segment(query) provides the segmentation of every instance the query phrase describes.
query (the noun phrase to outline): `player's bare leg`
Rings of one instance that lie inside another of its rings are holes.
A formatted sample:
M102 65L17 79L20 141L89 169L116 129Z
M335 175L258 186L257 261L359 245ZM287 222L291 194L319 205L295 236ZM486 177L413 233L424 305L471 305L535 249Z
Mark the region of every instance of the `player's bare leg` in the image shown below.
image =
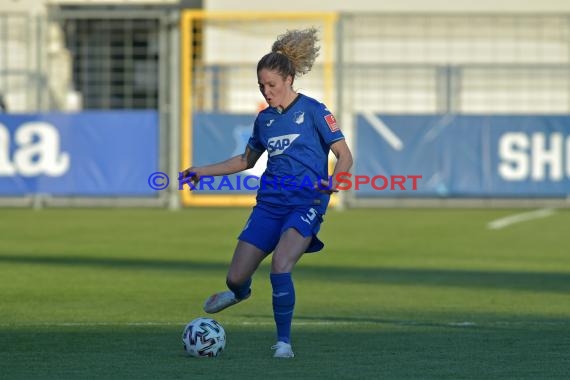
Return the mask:
M226 280L227 285L230 290L217 293L209 297L204 304L204 311L208 313L216 313L243 300L247 299L251 293L250 286L252 276L257 269L259 265L267 255L258 248L251 244L240 240L237 245L229 268Z
M284 273L291 272L296 264L308 247L313 237L303 237L295 228L289 228L283 233L273 254L271 268L271 273Z

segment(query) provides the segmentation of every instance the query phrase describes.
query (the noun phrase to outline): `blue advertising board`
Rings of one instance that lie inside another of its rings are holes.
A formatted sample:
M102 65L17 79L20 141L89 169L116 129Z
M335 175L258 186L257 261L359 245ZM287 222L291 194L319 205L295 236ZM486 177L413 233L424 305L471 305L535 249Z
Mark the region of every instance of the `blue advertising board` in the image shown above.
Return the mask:
M389 179L396 176L421 175L415 190L411 189L411 181L407 181L404 190L401 186L379 190L369 184L363 185L354 193L358 197L567 197L570 193L570 116L524 115L483 116L467 115L440 115L418 116L359 114L356 119L355 148L356 161L353 172L366 177L382 176Z
M350 177L344 177L342 186L352 189L357 197L567 197L570 193L570 116L534 115L503 115L499 116L469 115L378 115L367 113L357 115L352 144L355 161ZM193 165L201 165L221 161L243 152L253 127L255 115L241 115L217 113L197 113L194 118L193 145ZM255 182L251 181L244 185L244 179L251 175L261 176L266 158L262 156L255 169L239 175L212 179L199 191L220 194L255 193Z
M150 188L147 182L150 174L158 170L158 116L156 111L124 111L108 112L99 111L71 114L57 113L0 115L0 196L17 196L41 193L66 196L154 196L157 192Z

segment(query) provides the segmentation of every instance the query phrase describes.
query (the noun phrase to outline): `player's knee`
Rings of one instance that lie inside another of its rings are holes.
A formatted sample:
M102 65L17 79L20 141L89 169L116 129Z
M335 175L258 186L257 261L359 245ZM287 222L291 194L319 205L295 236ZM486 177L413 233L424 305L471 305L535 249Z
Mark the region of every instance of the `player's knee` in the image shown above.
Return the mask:
M291 272L292 268L292 264L287 260L281 259L276 259L274 258L271 265L271 272L274 273L286 273Z
M239 288L244 282L244 280L234 275L228 274L227 278L226 279L226 284L228 288L233 290L234 289Z

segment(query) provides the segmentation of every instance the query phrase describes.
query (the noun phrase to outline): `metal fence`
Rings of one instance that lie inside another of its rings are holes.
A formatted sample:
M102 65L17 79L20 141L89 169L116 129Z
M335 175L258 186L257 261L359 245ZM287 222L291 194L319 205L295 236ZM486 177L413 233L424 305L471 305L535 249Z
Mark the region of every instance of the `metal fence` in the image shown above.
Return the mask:
M29 113L49 111L113 110L153 109L159 112L160 132L158 141L160 154L159 169L164 170L172 168L179 170L178 151L178 89L176 85L179 78L178 49L179 11L161 7L129 7L118 9L111 7L52 7L45 16L9 13L0 14L0 91L3 95L8 113ZM0 198L1 205L34 205L39 207L45 205L106 205L139 206L175 205L178 201L176 193L161 192L156 199L55 198L47 194L37 194L22 198Z
M460 113L570 113L570 19L565 15L460 15L342 14L338 22L334 49L336 53L336 86L325 89L322 59L318 61L314 73L298 81L299 90L309 89L330 105L331 92L343 100L336 108L341 109L405 113L455 112ZM169 22L166 11L129 10L65 9L51 9L48 19L23 13L0 13L0 90L14 111L55 110L66 108L65 98L76 95L79 109L142 109L159 107L162 76L170 58L164 33ZM251 66L272 37L287 29L314 24L324 32L324 25L313 20L303 21L293 15L284 15L277 20L262 22L258 19L230 13L222 19L194 23L196 51L196 107L241 112L254 110L261 100L255 89Z
M339 90L343 95L342 109L405 113L570 113L570 22L567 15L499 15L375 15L345 14L340 18L338 76L343 81Z
M364 112L384 114L566 114L570 113L570 18L566 15L546 15L398 14L342 14L338 23L336 75L339 118L351 142L355 136L355 114ZM529 200L497 199L386 199L358 200L349 192L347 202L351 206L417 206L440 207L453 205L464 206L528 206L532 205L567 206L566 200L538 199Z
M43 47L42 38L45 25L45 19L24 13L0 13L0 91L1 101L0 112L22 112L41 109L42 105L41 101L43 85L45 78L42 68L42 55Z
M166 81L164 68L169 60L168 40L162 33L166 33L168 21L168 13L163 11L124 10L120 11L103 11L60 10L51 13L51 20L62 28L66 48L73 58L71 68L71 84L74 90L81 96L81 109L158 109L161 86Z

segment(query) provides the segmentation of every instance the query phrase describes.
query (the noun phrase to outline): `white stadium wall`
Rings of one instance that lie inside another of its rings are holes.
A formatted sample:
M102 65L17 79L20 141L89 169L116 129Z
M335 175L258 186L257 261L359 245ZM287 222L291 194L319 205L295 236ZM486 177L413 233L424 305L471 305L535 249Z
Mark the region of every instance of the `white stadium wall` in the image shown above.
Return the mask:
M564 0L483 0L456 0L452 1L446 0L401 0L397 1L373 0L331 0L323 1L289 0L285 2L258 0L239 1L231 0L204 0L204 6L205 10L248 11L343 11L350 12L415 13L460 13L467 12L490 13L529 13L527 14L570 12L570 1Z

